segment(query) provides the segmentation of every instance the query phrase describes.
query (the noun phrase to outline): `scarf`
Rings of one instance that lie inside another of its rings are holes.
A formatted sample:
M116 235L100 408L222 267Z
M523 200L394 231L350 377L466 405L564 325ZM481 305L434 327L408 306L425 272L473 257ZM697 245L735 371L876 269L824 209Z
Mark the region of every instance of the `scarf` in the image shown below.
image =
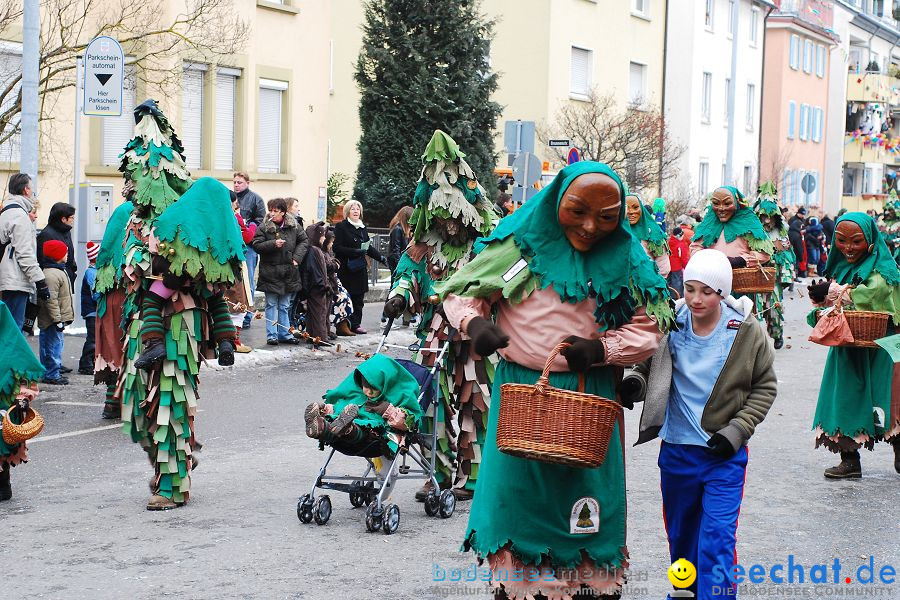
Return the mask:
M598 308L595 313L598 323L614 328L631 319L637 298L646 306L669 300L666 283L656 270L655 264L646 254L641 244L625 227L625 188L617 174L606 164L583 160L563 168L552 182L512 214L500 220L494 232L476 242L474 251L478 252L486 246L512 236L522 255L530 259L529 268L542 288L552 287L563 302L576 303L596 294ZM621 202L617 228L596 243L590 251L583 253L572 247L559 224L558 215L560 200L574 179L586 173L599 173L610 177L617 185Z
M15 322L11 313L5 303L0 300L0 344L4 348L0 356L0 396L11 396L20 382L40 380L44 374L44 368L35 356L22 333L21 329Z
M862 212L847 212L835 222L836 228L842 221L851 221L860 226L868 243L875 248L863 259L855 263L849 263L841 252L836 247L829 253L825 269L825 275L835 280L838 284L845 285L851 284L855 285L865 283L873 272L879 272L889 285L900 285L900 272L872 217Z
M647 207L641 202L641 216L637 224L631 225L626 218L624 225L630 231L633 236L639 240L647 242L653 256L660 256L668 253L667 237Z
M349 216L345 219L352 225L358 229L361 229L365 227L364 223L360 220L356 220L352 219Z
M702 221L697 227L692 240L701 242L703 248L708 248L715 244L724 231L726 242L731 242L742 236L748 243L750 249L771 254L773 249L767 233L756 215L748 206L741 192L732 186L723 186L716 189L727 189L731 194L737 206L736 210L731 219L724 223L720 221L710 205Z

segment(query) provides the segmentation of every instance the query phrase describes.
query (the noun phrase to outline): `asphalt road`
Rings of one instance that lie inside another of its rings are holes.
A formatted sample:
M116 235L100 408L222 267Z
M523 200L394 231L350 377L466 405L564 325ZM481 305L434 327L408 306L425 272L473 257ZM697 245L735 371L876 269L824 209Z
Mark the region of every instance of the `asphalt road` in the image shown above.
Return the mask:
M419 482L400 482L393 498L402 511L399 531L392 536L366 533L362 509L352 509L345 494L330 493L335 512L326 526L300 524L295 513L297 497L308 490L325 455L303 433L302 408L344 377L359 360L352 351L375 346L376 334L354 339L351 351L338 354L305 350L251 353L234 369L202 371L197 433L204 445L189 504L172 512L152 513L144 510L151 470L141 449L99 416L104 393L84 376L72 375L73 385L45 390L36 404L48 422L44 433L30 447L30 463L13 469L13 499L0 505L0 587L7 598L257 598L374 599L489 598L482 583L465 581L475 559L457 550L468 518L468 506L460 502L456 514L445 520L428 517L412 496ZM739 528L738 558L741 565L786 563L831 565L837 557L855 583L857 567L873 555L875 567L891 564L900 572L900 476L893 471L891 450L884 444L863 455L863 480L836 482L824 480L821 470L837 462L826 450L814 450L810 428L825 350L804 340L809 332L802 318L809 301L799 297L789 299L788 345L778 352L779 398L754 437ZM670 563L662 519L656 442L627 450L628 494L628 537L633 574L625 598L664 598L669 586L665 573ZM340 457L335 470L355 474L361 461ZM627 440L635 440L639 413L627 414ZM82 339L66 337L66 356L78 355ZM368 306L365 323L376 329L378 307ZM900 596L900 583L880 590L879 596ZM263 336L257 324L246 338L259 345ZM449 581L451 569L462 569L461 582ZM806 598L832 595L810 587ZM409 331L400 331L392 339L410 341ZM434 581L442 569L448 580ZM752 589L741 597L763 595Z

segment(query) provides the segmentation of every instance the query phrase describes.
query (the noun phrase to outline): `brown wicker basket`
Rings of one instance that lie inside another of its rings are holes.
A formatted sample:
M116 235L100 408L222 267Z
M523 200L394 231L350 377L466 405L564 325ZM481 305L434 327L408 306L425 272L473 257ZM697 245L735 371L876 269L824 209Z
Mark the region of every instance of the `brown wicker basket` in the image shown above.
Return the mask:
M570 344L562 343L554 348L547 360L543 372L535 385L508 383L501 385L501 402L496 439L499 450L509 455L546 462L581 467L597 467L603 463L615 425L622 412L621 406L614 401L584 392L584 375L579 373L579 391L558 389L549 385L550 368L554 358Z
M890 314L871 311L843 310L843 313L855 340L851 343L840 345L843 347L879 348L874 340L886 337ZM818 312L816 316L817 321L822 313Z
M751 267L749 268L737 268L733 269L733 279L732 288L733 292L745 294L766 293L771 293L774 291L776 278L776 269L773 267Z
M23 409L18 409L14 403L7 411L2 420L2 436L4 441L9 445L15 445L37 436L43 430L44 424L44 420L30 405ZM25 413L21 423L17 424L11 422L10 413L14 410Z

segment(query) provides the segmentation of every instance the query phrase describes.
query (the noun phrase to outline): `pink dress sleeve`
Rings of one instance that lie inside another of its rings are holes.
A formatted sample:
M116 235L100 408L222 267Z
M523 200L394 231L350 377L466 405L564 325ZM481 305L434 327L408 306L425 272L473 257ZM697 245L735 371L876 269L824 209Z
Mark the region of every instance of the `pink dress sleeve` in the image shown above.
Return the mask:
M636 311L631 321L622 327L604 332L601 336L606 353L606 364L628 366L636 364L651 357L656 351L663 336L656 322L647 315L644 308L640 307Z
M689 253L691 257L697 252L705 248L700 241L692 241L689 247Z
M495 298L483 299L485 298L465 297L451 294L446 297L442 304L444 313L452 326L459 331L467 335L467 327L470 320L475 317L489 318L491 304L499 298L500 294L498 291Z
M655 257L654 259L658 268L660 274L663 278L667 278L671 271L671 266L670 259L669 255L662 255L664 256Z

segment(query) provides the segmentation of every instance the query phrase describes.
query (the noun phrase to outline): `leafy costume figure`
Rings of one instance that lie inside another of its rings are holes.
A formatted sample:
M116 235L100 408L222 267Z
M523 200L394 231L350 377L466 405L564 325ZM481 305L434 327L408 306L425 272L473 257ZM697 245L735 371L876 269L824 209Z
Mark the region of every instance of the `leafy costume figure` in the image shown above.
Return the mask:
M32 399L36 394L36 386L32 385L43 378L45 370L30 348L22 333L21 328L17 326L6 304L0 301L0 345L4 349L0 354L0 417L12 408L18 397L26 395ZM27 460L27 452L26 443L8 445L0 434L0 501L10 500L12 494L10 480L11 468ZM17 424L21 423L19 410L11 414L11 421Z
M436 283L448 279L470 261L474 240L491 232L496 221L493 205L454 140L443 131L436 129L422 157L424 165L413 198L414 209L410 218L411 240L396 268L392 287L385 306L385 315L397 317L404 311L421 316L417 332L426 351L420 353L419 360L430 368L438 349L449 337L449 325L439 305L434 287ZM440 372L441 399L436 426L438 430L437 477L439 484L453 486L458 500L469 500L474 491L481 459L494 366L490 359L486 360L473 351L470 343L457 337L447 352L447 369ZM417 499L424 500L431 482L416 494Z
M634 237L638 239L649 257L655 262L660 273L663 277L667 277L671 269L669 258L671 253L666 235L647 206L642 202L639 196L629 193L626 197L626 225ZM657 198L655 202L662 203L661 199Z
M788 236L788 230L781 211L776 188L772 182L765 182L759 187L757 200L754 205L754 210L773 245L772 261L776 269L776 278L774 291L769 294L755 294L755 308L759 319L766 322L768 335L774 340L775 349L780 349L783 345L783 326L784 318L783 293L785 286L789 286L793 283L796 258Z
M192 430L197 405L199 364L204 355L214 356L218 344L220 364L232 364L235 332L222 292L236 281L239 263L243 256L242 239L231 209L230 195L226 187L209 177L192 182L184 166L183 149L170 124L152 99L135 108L135 135L123 152L120 170L133 187L129 200L135 205L127 226L123 272L126 279L124 362L117 385L116 396L122 403L123 430L144 448L154 469L148 510L163 510L180 506L190 498L190 472L197 460L191 455L201 447Z
M501 220L493 233L477 242L478 255L448 280L437 285L449 321L463 331L482 352L498 348L501 357L493 382L490 414L481 467L463 547L490 561L495 588L501 585L509 598L532 598L537 592L553 598L570 598L580 585L589 587L593 593L618 595L628 563L625 535L625 481L622 419L615 426L605 461L598 468L577 468L514 457L500 452L496 441L502 383L535 384L552 349L563 339L572 343L551 365L550 386L570 390L579 389L579 372L584 374L584 392L615 399L618 369L652 355L674 317L666 284L640 244L625 227L625 187L615 172L606 165L585 160L563 168L553 181L513 214ZM524 565L556 570L556 577L514 582L508 575ZM580 512L589 503L593 527L578 527Z
M894 445L895 467L900 473L900 389L891 356L880 348L866 348L838 346L829 348L813 422L817 448L821 445L841 456L841 464L824 471L827 478L857 478L861 476L859 448L873 450L875 442L883 440ZM833 247L826 264L825 275L833 280L826 298L815 298L815 286L810 286L810 298L822 307L833 304L844 286L848 286L843 305L845 309L886 312L891 315L888 335L895 333L900 322L900 272L871 217L862 212L848 212L837 220ZM850 263L841 248L843 236L857 234L861 230L867 246L860 257ZM811 326L815 325L817 308L809 314L808 321ZM852 223L858 227L846 227Z
M898 198L896 190L891 189L889 200L885 203L882 218L883 227L881 233L884 240L892 256L897 263L900 264L900 198Z

